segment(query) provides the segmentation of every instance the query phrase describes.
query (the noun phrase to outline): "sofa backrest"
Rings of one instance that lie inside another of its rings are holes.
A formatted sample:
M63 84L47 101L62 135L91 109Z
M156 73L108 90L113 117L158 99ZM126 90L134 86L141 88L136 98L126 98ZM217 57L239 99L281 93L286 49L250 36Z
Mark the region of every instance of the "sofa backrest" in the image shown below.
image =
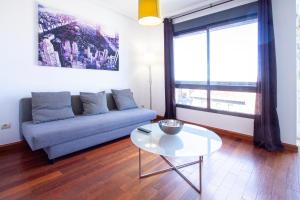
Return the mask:
M30 98L23 98L20 100L19 109L19 118L20 124L27 121L32 121L32 99ZM72 108L75 115L81 115L83 112L83 106L79 95L72 95L71 98ZM113 98L111 93L107 93L107 103L109 110L113 110L117 109Z

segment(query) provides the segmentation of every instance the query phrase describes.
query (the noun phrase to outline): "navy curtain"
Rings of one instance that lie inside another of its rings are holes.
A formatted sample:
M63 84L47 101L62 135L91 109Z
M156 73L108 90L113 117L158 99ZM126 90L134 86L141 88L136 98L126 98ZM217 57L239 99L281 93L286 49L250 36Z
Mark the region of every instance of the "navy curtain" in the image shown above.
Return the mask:
M170 119L176 119L176 111L175 90L175 83L174 74L173 53L173 28L172 19L170 19L166 18L165 20L164 18L164 46L165 72L165 104L166 108L164 117Z
M254 145L264 148L269 151L277 151L283 149L280 137L280 130L277 112L277 86L276 63L275 44L273 23L272 14L272 5L271 0L258 0L258 21L259 43L259 67L258 71L257 92L255 113L254 126Z

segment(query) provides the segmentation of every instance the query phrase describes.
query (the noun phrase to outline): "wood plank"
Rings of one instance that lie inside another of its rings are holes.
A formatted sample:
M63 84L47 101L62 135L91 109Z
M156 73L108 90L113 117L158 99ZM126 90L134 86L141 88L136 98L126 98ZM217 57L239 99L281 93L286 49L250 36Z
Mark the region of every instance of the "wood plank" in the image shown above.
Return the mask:
M21 184L0 192L0 199L8 198L8 197L16 194L27 190L27 191L36 186L40 184L45 183L49 181L59 177L63 175L60 171L56 171L56 172L51 173L41 177L35 179L25 183Z
M219 152L204 157L203 172L203 193L200 195L196 192L179 176L174 171L142 179L138 179L138 149L133 145L128 137L66 156L59 159L53 166L47 163L46 155L41 151L33 152L25 145L17 150L0 152L0 199L46 199L113 199L126 200L169 199L176 200L181 199L185 200L196 199L228 199L232 200L239 199L251 200L258 199L300 199L300 154L287 151L279 153L271 153L255 147L250 143L240 139L222 136L223 145ZM164 168L169 166L158 156L143 151L143 171L147 172ZM198 186L198 166L194 165L181 170L194 184ZM173 163L179 164L199 159L193 157L181 159L171 159Z
M0 152L11 151L22 148L25 146L27 146L26 142L23 140L21 141L20 141L8 144L0 145Z

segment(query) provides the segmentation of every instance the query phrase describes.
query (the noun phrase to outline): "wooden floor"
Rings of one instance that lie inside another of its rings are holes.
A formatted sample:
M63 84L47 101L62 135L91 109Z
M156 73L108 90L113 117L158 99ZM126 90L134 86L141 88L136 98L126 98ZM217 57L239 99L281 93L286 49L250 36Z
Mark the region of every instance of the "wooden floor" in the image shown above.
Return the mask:
M181 199L191 200L196 199L247 199L251 200L258 199L274 200L279 199L288 199L295 200L300 199L300 154L290 152L278 153L269 153L261 149L254 148L251 144L223 137L223 146L220 151L208 157L204 157L203 180L203 192L201 196L196 192L180 177L174 171L140 180L138 178L138 149L132 145L129 138L127 138L99 146L64 157L52 165L48 164L46 156L43 151L32 152L27 146L8 152L0 152L0 199L39 199L43 200L50 199L56 200L63 199L69 200L82 199L98 199L109 200L118 199L122 200L131 199L145 200L150 199L168 199L172 200ZM143 166L148 171L168 166L159 157L143 152ZM198 182L198 166L196 165L182 170L196 185ZM197 158L182 160L173 160L177 164Z

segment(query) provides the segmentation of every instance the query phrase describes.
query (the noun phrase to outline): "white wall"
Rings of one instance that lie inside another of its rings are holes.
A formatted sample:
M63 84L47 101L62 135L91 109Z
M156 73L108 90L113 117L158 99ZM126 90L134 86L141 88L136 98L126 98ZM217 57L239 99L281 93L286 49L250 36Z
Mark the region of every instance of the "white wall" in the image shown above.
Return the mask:
M296 52L296 31L295 27L296 21L296 0L273 0L273 11L276 46L277 66L277 85L278 99L277 97L278 105L278 112L280 124L282 140L287 143L296 144L297 120L297 79Z
M1 0L0 5L0 90L0 124L11 123L12 129L0 130L0 145L14 142L21 139L18 127L18 103L21 98L30 96L30 92L35 91L71 91L74 95L81 91L99 91L114 88L126 88L131 87L133 83L131 77L137 63L132 46L144 45L143 41L140 36L143 32L137 22L102 7L90 4L86 1L78 0L44 0L38 1L46 5L63 10L71 14L109 26L118 31L120 35L120 71L116 72L110 71L105 71L70 69L43 67L37 66L37 5L35 0Z
M296 41L295 28L296 10L295 8L296 4L295 0L273 0L274 24L276 41L277 61L278 91L278 112L281 130L281 138L284 143L296 144L296 64L296 52L295 47ZM192 110L180 108L177 108L177 113L179 119L201 124L241 133L249 135L253 135L253 119L250 119L225 115ZM201 13L175 20L176 23L197 17L213 13L239 5L255 1L256 0L241 0L217 8L211 9ZM161 96L155 100L155 105L159 105L163 101L164 87L163 80L159 80L160 84L155 85L156 96ZM157 72L158 77L163 78L163 76L159 73L163 73L163 65L161 65ZM157 108L160 113L164 113L164 108ZM163 37L163 34L159 33L156 37ZM163 49L163 43L161 43L161 49ZM163 52L161 52L161 56L163 57ZM151 38L155 38L153 34Z
M298 0L296 0L296 12L297 16L296 27L296 51L297 69L297 135L298 141L300 138L300 1Z
M153 27L143 27L142 29L143 33L140 39L143 41L143 45L137 43L134 47L135 53L138 57L136 67L132 77L133 85L133 89L137 95L136 100L149 109L149 75L148 66L151 65L152 69L152 100L153 98L152 109L154 110L160 115L164 115L165 109L164 86L164 60L163 29L163 25ZM150 55L150 58L146 58Z
M136 22L109 10L80 0L39 0L43 3L67 11L75 15L113 27L120 33L120 72L86 70L47 68L37 66L36 58L37 30L36 5L34 0L2 0L0 4L0 59L0 124L10 122L13 128L6 130L0 130L0 145L17 141L21 139L18 129L18 102L20 98L30 96L30 91L71 91L74 95L80 91L98 91L113 88L120 88L131 87L134 91L136 100L139 105L149 106L148 71L144 56L150 53L156 58L151 63L152 67L153 87L153 107L160 115L164 115L164 87L163 30L162 26L141 28ZM295 30L296 4L295 0L273 0L274 21L277 53L278 95L278 111L280 122L282 139L285 143L296 144L296 52L295 48L296 40ZM190 110L178 108L178 118L189 121L252 135L253 131L253 120L244 118ZM251 0L241 0L246 2Z

